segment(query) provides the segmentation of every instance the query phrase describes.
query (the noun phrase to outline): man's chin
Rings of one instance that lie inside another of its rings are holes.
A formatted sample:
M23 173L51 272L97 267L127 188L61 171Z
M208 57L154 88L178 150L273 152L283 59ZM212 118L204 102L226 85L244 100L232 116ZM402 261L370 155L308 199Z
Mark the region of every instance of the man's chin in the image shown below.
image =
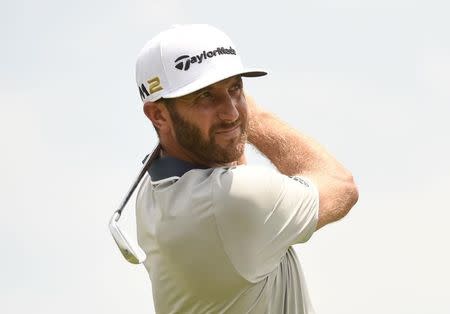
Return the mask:
M244 154L245 148L245 144L241 143L238 143L237 145L230 149L230 147L224 148L221 149L219 155L217 159L221 161L219 162L223 164L231 163L239 161L243 154Z

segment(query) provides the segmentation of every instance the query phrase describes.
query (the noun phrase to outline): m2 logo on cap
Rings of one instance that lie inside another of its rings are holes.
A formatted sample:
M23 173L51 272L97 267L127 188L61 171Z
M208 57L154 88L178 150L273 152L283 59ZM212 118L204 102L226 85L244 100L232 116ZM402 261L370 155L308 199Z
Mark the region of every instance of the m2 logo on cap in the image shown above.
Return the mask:
M139 91L141 99L143 100L149 95L159 91L163 90L163 87L161 86L159 77L155 77L151 79L150 79L147 81L148 85L148 90L143 83L139 88Z
M175 59L175 68L186 71L190 69L191 64L196 63L200 64L201 63L205 60L209 58L212 58L219 55L228 54L236 55L236 51L231 47L227 49L223 47L219 47L214 50L208 51L204 50L201 54L192 56L186 55L179 56L179 57Z

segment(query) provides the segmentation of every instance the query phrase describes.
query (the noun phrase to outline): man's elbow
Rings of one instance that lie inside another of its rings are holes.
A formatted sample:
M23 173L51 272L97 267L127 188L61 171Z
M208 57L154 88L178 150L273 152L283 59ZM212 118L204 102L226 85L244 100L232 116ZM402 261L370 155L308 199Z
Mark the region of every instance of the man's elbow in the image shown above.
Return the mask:
M352 176L350 175L344 177L342 176L333 183L333 192L331 195L323 193L320 201L319 218L316 230L328 224L339 220L346 216L351 209L356 203L358 201L359 195L358 189Z
M352 175L350 174L346 180L343 189L343 193L345 201L345 204L342 217L346 215L352 208L357 202L359 198L359 191L357 186Z

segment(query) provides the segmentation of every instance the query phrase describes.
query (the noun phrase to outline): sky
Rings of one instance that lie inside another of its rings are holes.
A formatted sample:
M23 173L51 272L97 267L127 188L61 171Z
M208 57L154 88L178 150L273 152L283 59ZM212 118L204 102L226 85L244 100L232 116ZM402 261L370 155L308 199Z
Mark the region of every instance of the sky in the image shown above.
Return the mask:
M154 313L151 284L144 266L130 265L123 259L108 231L108 221L137 174L143 158L156 145L156 135L144 115L134 78L134 67L137 54L150 38L174 24L207 23L222 29L232 38L245 64L266 69L268 77L244 80L246 90L261 105L300 131L317 139L353 173L360 192L359 202L345 218L318 231L307 243L295 246L305 273L312 300L318 314L420 314L450 313L450 281L449 222L450 135L450 36L449 1L365 0L315 0L266 2L254 1L123 1L0 0L0 173L1 209L0 248L0 302L3 313ZM134 207L131 200L120 223L135 238ZM272 166L254 148L247 147L248 163Z

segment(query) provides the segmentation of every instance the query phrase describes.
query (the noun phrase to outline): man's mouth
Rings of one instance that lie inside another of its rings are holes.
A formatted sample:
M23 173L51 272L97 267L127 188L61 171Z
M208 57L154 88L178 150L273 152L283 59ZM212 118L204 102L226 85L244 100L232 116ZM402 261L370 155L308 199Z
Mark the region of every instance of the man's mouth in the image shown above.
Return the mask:
M240 124L236 124L236 125L228 127L229 128L221 128L216 131L216 134L226 134L231 133L240 128Z

